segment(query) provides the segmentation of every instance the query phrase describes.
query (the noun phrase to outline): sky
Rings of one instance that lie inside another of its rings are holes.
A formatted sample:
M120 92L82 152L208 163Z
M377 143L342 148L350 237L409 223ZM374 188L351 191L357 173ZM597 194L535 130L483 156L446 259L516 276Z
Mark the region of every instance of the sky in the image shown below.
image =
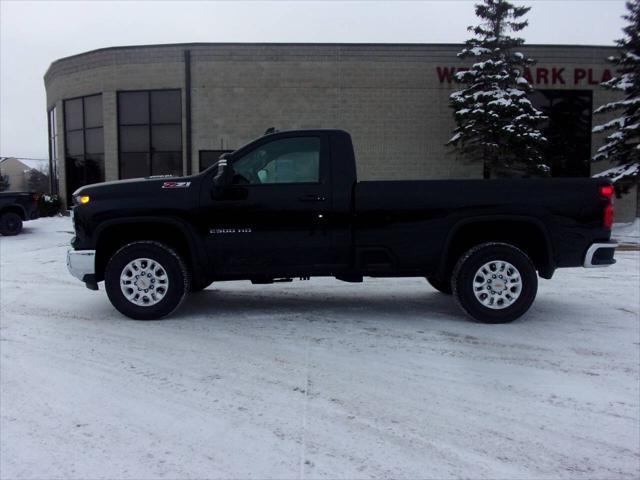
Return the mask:
M474 1L460 0L425 1L223 1L32 1L0 0L0 156L48 158L45 90L43 76L51 62L59 58L103 47L163 43L212 42L416 43L457 43L468 39L467 26L476 23L473 8ZM533 7L528 16L531 25L520 34L530 43L548 44L611 45L620 37L623 25L624 0L530 0L516 3Z

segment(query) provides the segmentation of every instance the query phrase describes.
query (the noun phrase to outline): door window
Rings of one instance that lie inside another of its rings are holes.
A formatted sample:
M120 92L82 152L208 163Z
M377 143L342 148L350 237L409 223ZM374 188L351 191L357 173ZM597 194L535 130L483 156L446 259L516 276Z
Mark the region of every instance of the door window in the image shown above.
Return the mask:
M232 163L235 172L233 183L238 184L273 184L320 183L320 137L294 137L277 140L264 144Z

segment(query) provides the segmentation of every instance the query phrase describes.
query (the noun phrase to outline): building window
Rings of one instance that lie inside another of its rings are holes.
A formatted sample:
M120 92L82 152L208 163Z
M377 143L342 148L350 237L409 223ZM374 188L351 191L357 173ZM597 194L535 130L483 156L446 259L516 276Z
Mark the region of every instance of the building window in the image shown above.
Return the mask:
M199 171L201 172L205 170L217 162L221 155L223 154L232 152L234 150L199 150Z
M104 181L104 146L102 100L102 94L75 98L64 101L65 158L66 174L67 200L70 205L72 198L72 193L78 188L85 185Z
M58 144L57 121L57 108L54 106L48 113L49 152L49 167L50 187L50 191L53 195L58 193L57 152Z
M544 150L545 161L551 168L551 176L556 177L590 177L590 170L592 115L592 91L582 90L546 90L540 89L531 93L529 97L535 107L543 112L548 117L540 126L542 133L548 140Z
M119 153L120 178L125 179L156 175L170 175L181 176L183 170L182 147L182 111L180 90L154 90L152 91L127 91L118 93Z

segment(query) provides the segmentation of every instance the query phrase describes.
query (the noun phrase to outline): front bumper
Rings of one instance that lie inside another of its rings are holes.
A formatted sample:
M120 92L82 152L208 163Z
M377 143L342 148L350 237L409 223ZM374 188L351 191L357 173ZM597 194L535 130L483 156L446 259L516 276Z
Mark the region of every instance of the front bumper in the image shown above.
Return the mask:
M97 290L97 283L95 280L95 250L75 250L71 249L67 251L67 268L72 275L85 283L89 289Z
M583 266L587 268L605 267L616 263L616 260L613 258L615 250L618 246L617 242L613 241L612 242L602 243L593 243L588 249L585 255Z

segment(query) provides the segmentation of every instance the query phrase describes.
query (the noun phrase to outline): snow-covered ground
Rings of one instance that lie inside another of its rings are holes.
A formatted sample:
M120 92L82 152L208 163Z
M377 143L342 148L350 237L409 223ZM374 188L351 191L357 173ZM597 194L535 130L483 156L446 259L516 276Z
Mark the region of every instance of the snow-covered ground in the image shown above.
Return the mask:
M614 228L612 234L612 236L620 242L620 244L632 244L636 245L640 244L640 219L636 218L634 222L626 223L618 223L614 224Z
M369 478L637 478L640 474L640 397L639 251L618 252L619 264L607 269L559 270L552 281L541 281L538 299L527 316L512 324L491 326L472 323L463 317L451 298L436 292L420 279L370 280L359 286L325 279L281 285L252 286L247 282L223 283L191 296L175 316L159 322L136 322L122 317L110 305L104 292L91 292L67 273L64 261L71 228L68 217L28 222L23 235L0 239L0 477L5 478Z

